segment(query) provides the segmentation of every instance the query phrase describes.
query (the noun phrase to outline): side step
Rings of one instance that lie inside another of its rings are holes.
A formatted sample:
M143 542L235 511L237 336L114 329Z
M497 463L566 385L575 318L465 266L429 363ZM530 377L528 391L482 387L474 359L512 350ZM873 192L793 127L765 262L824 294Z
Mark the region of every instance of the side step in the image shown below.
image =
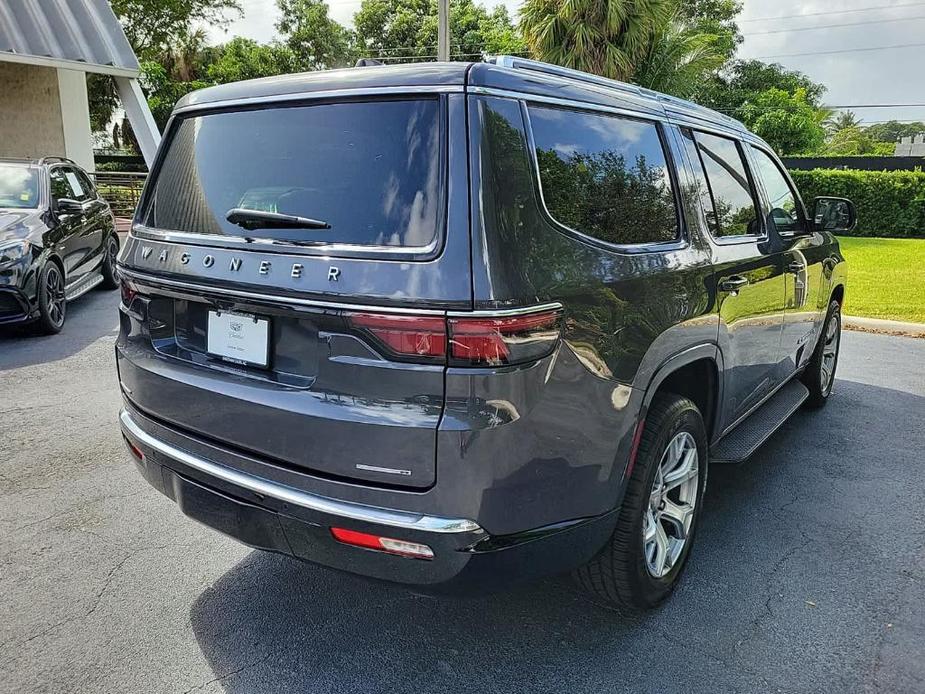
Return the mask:
M78 283L66 290L66 301L70 302L78 298L103 282L104 278L100 272L96 271L78 282Z
M803 383L796 379L792 379L734 429L723 437L710 451L711 462L722 463L740 463L750 457L800 406L809 397L809 391Z

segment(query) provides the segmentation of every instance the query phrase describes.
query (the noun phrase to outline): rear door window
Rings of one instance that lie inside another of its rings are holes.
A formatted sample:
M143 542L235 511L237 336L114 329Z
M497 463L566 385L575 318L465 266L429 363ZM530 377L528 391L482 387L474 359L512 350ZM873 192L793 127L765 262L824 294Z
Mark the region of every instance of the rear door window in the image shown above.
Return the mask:
M557 222L576 231L608 243L626 245L669 242L680 238L675 199L667 161L657 123L607 114L591 113L559 108L529 106L529 113L543 197L549 213Z
M441 225L443 134L440 101L435 98L408 100L334 103L215 113L182 118L173 128L172 137L141 217L145 226L188 233L255 237L305 245L343 244L380 247L423 248L435 242ZM326 223L328 228L258 228L247 230L225 219L233 208L305 217Z

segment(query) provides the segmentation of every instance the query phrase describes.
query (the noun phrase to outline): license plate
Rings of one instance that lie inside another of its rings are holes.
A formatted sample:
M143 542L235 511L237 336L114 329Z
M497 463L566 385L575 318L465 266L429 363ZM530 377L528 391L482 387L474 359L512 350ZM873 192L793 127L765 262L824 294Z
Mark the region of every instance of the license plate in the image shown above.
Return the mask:
M211 354L235 363L268 367L269 330L269 321L248 314L208 311L207 351Z

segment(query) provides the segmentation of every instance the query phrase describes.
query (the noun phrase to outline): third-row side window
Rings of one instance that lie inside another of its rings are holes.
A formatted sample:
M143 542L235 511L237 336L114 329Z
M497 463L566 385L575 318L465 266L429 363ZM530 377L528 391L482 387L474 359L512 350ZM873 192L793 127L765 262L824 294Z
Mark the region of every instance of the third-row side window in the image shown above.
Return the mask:
M655 123L605 114L591 113L560 108L529 106L529 113L540 174L540 184L548 211L557 222L589 236L613 244L642 244L674 241L680 236L671 178L658 127Z

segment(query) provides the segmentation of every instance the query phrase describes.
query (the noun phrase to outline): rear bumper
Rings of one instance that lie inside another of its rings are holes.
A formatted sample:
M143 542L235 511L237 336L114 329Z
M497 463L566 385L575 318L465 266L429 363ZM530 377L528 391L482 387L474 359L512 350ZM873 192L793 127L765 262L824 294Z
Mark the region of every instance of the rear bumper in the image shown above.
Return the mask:
M513 535L490 536L473 520L423 514L349 502L315 494L213 462L222 456L209 456L184 450L156 435L159 428L129 405L119 416L124 436L143 456L131 455L137 467L149 483L177 503L183 513L250 546L277 552L340 570L384 580L413 585L442 592L477 592L573 569L589 560L610 537L617 517L614 512L591 518L570 521ZM332 538L330 527L339 527L428 545L435 552L432 560L411 559L342 544Z

